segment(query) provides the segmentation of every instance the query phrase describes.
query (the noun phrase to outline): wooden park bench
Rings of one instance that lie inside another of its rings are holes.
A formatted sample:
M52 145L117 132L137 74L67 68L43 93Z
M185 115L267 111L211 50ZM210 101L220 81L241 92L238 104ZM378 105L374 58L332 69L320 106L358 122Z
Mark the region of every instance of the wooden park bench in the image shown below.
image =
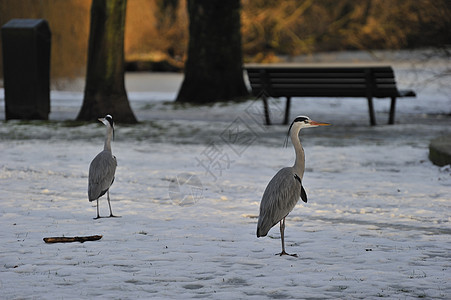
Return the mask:
M388 124L394 124L395 114L396 98L401 97L416 97L415 91L409 90L398 90L396 84L395 78L393 70L390 66L349 66L337 67L333 66L297 67L279 67L257 66L247 66L246 68L253 95L262 98L264 105L266 124L271 125L267 97L287 97L285 112L284 124L288 124L290 111L290 102L292 97L365 97L368 101L370 124L376 126L376 120L373 105L373 98L391 98L391 103Z

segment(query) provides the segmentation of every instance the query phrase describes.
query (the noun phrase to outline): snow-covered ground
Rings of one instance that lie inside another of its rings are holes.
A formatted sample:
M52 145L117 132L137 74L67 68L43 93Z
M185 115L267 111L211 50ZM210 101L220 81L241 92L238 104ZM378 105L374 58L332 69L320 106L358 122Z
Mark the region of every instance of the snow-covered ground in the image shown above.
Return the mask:
M105 129L102 124L81 124L64 120L75 118L82 101L82 91L52 91L51 122L1 122L0 127L0 299L67 299L90 298L119 299L175 298L258 299L388 298L399 299L422 298L451 299L451 170L449 166L436 167L428 159L428 143L432 138L451 131L451 105L449 77L426 82L428 70L418 71L404 64L394 64L400 88L414 88L418 97L398 100L396 125L368 127L366 99L294 99L291 115L309 115L312 119L333 123L331 127L301 130L307 168L303 182L309 197L308 204L300 203L287 217L286 242L288 252L298 254L299 258L274 256L280 249L280 234L276 225L266 238L257 239L255 233L260 199L266 185L279 168L293 164L294 152L291 145L283 147L287 126L261 126L261 102L250 100L243 103L202 107L176 105L171 102L175 97L182 75L172 74L127 74L127 84L131 104L141 124L133 126L117 126L112 149L118 160L116 179L111 189L112 211L122 217L94 220L95 206L87 201L87 179L89 162L102 149ZM100 241L62 244L45 244L42 238L54 236L104 235ZM376 100L375 106L379 123L386 123L389 100ZM274 119L280 122L284 101L271 101ZM101 215L108 215L107 199L100 200ZM0 117L4 119L4 99L0 98ZM443 63L432 66L434 71L447 66Z

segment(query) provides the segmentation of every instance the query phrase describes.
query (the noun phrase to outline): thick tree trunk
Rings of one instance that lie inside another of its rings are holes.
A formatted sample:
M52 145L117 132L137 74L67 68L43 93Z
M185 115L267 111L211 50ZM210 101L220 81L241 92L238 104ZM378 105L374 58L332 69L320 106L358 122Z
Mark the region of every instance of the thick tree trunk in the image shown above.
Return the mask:
M91 8L91 20L89 42L87 72L83 105L76 120L94 120L107 114L111 114L116 122L127 123L136 123L137 121L129 104L125 88L124 77L124 30L126 10L126 0L93 0Z
M188 56L185 66L185 77L176 101L202 103L235 99L247 96L248 92L244 83L243 74L240 23L240 0L187 0L190 21L189 30L190 39L189 41Z

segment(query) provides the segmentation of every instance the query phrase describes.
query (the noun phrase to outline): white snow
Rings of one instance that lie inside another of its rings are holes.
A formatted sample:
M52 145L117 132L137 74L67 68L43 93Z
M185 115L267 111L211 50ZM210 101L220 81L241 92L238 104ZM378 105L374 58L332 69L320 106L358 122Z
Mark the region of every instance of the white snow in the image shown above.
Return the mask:
M291 145L283 147L287 126L261 126L261 103L252 100L237 104L218 104L208 107L185 106L172 104L182 75L127 74L129 97L134 110L141 123L135 126L117 125L113 150L118 160L116 179L110 191L113 212L122 217L95 220L95 204L87 201L87 179L89 162L102 149L105 130L102 124L82 124L63 121L75 118L82 101L82 91L52 91L51 122L8 121L0 124L0 299L58 299L100 298L107 299L167 298L262 299L386 298L403 299L419 298L448 300L451 296L451 171L450 166L436 167L428 159L428 143L432 138L451 131L451 104L449 84L428 83L419 89L417 98L398 100L396 126L385 125L389 100L375 100L379 127L368 127L366 99L293 99L292 115L307 115L315 120L333 123L331 127L302 130L301 137L306 153L306 170L303 181L309 198L309 203L299 203L287 218L285 232L287 252L299 254L299 258L274 256L281 248L278 225L272 229L267 237L258 239L255 234L259 203L266 185L279 168L293 164L294 152ZM394 65L400 87L417 89L427 73L417 73L401 64ZM54 236L78 236L102 234L102 239L95 242L59 244L45 244L42 238ZM174 198L177 193L177 178L182 184L186 173L193 175L201 182L191 181L181 187L180 194L186 202ZM271 103L274 119L279 122L282 118L277 109L284 107L284 100ZM155 82L151 91L140 90L139 80ZM109 214L106 199L100 198L101 215ZM0 117L4 119L4 98L0 98ZM157 80L164 80L168 85L160 85Z

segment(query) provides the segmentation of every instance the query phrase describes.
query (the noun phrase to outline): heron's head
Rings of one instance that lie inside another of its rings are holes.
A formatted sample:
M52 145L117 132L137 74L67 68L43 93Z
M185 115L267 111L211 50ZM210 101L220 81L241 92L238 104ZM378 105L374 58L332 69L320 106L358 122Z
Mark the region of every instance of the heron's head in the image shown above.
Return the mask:
M328 123L324 123L311 120L309 117L305 116L297 116L293 121L291 124L287 133L287 137L285 143L286 144L287 144L288 138L292 129L298 132L303 128L309 128L321 126L325 126L332 125Z
M305 116L297 116L293 121L290 126L289 131L290 131L292 127L295 127L300 129L305 128L323 126L325 126L332 125L328 123L324 123L311 120L309 117Z
M112 116L108 114L109 115L107 115L103 118L99 118L98 120L108 127L112 127L111 128L113 131L113 140L114 138L114 124Z

